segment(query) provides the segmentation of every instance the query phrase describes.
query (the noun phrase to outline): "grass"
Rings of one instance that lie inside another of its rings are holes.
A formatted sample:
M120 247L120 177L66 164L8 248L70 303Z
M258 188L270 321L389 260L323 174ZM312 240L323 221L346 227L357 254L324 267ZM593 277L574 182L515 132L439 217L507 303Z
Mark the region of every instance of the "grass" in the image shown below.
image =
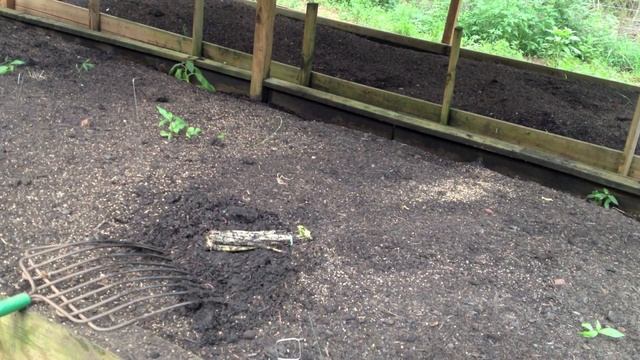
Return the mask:
M533 62L574 72L640 85L640 41L618 34L619 20L614 15L592 7L589 0L533 0L526 2L506 0L469 0L464 3L458 22L466 29L463 47L500 56ZM320 16L327 16L369 27L435 42L440 42L448 9L449 0L320 0ZM306 2L301 0L280 0L278 5L304 11Z

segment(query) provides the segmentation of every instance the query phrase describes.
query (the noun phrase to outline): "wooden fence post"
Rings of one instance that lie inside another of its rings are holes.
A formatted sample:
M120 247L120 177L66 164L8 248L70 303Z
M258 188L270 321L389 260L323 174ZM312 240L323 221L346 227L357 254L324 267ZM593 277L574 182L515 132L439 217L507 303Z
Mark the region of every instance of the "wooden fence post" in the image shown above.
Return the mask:
M457 25L457 20L460 8L461 2L463 0L451 0L446 21L442 39L442 43L451 45L454 30Z
M305 86L309 86L310 84L312 68L315 50L315 45L316 29L318 9L318 3L307 3L304 25L302 55L302 63L299 75L299 84Z
M448 124L450 109L454 93L456 73L457 64L459 59L462 35L464 30L460 27L456 27L454 33L453 40L453 44L451 45L449 57L449 62L445 85L445 89L443 98L443 102L441 112L440 122L445 125Z
M89 16L89 28L94 31L100 31L100 0L89 0L88 4Z
M262 100L263 94L263 82L269 75L272 53L273 36L276 8L276 0L258 0L256 10L256 20L251 73L250 96L252 100Z
M622 164L619 168L619 172L621 175L628 176L638 144L640 137L640 96L639 96L635 111L630 127L628 135L623 153L623 159Z
M5 0L5 7L11 9L15 9L15 0Z
M202 55L203 28L204 26L204 0L195 0L194 3L193 24L192 35L192 55L198 57Z

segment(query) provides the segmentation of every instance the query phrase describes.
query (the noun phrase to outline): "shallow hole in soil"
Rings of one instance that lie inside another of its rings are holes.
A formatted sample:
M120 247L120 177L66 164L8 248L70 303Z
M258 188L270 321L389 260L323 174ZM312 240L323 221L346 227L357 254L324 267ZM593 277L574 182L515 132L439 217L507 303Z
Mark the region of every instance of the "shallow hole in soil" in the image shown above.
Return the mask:
M160 210L155 211L144 205L133 214L124 235L129 240L164 248L176 263L189 271L205 285L214 289L217 301L204 303L200 306L182 309L183 315L193 319L194 329L199 335L199 341L202 345L236 341L248 331L271 319L282 302L287 299L287 284L291 284L297 271L289 254L260 249L246 252L230 253L205 250L205 234L211 230L276 230L291 231L275 214L248 206L241 201L231 197L221 197L214 191L192 189L158 196L162 199L144 199L152 194L141 194L141 204L147 204Z

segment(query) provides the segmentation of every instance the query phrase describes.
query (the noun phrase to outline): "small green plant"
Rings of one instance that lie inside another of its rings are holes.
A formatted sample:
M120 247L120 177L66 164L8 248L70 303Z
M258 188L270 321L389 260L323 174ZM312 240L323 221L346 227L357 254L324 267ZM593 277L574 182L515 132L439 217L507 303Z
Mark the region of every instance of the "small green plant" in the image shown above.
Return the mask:
M602 335L613 338L621 338L625 336L623 333L616 329L611 327L603 327L597 319L595 323L595 329L590 322L584 322L581 324L582 328L580 335L586 338L593 338L599 335Z
M566 27L562 28L555 27L551 30L547 30L548 36L545 38L546 42L543 46L543 54L553 61L556 61L565 57L581 57L582 53L578 48L580 44L581 40L572 29Z
M0 75L4 75L9 74L14 72L18 66L21 66L26 64L26 62L22 60L18 59L13 59L15 60L8 60L2 63L0 63Z
M175 136L180 136L178 135L185 129L185 136L189 139L196 137L202 133L201 129L196 127L192 127L182 118L163 108L159 106L156 106L157 110L162 118L159 123L159 127L165 127L167 128L160 131L160 135L170 140Z
M616 197L607 189L603 188L604 189L597 189L587 196L587 199L592 201L605 208L608 209L610 208L612 204L619 207L619 203Z
M169 74L182 81L190 83L194 76L198 84L196 85L200 88L210 92L215 92L215 88L206 78L198 67L190 59L175 65L170 69Z
M297 228L297 237L301 240L310 240L314 239L312 237L311 231L307 229L304 225L298 225Z
M95 64L92 63L90 59L86 59L80 64L76 64L76 69L80 72L85 71L83 72L88 72L94 68L95 68Z
M223 132L219 132L216 136L217 139L222 142L225 140L226 135L227 134Z

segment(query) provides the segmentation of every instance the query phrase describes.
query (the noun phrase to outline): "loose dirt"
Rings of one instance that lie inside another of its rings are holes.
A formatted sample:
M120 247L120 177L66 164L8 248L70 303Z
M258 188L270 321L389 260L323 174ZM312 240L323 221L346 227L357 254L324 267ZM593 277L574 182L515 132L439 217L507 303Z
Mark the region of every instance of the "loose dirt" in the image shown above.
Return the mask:
M93 238L136 241L163 247L174 260L216 290L218 301L178 311L125 330L103 335L62 322L127 359L189 358L188 353L175 351L177 345L205 359L274 359L280 350L275 343L282 338L301 338L303 359L469 359L533 358L634 359L640 351L638 324L640 316L639 223L614 211L608 211L575 197L532 183L499 175L473 163L454 163L387 139L296 117L241 98L205 92L131 60L108 47L89 48L67 36L0 18L0 57L28 59L28 66L19 69L24 84L17 85L18 72L0 79L0 295L16 292L20 277L15 264L25 247ZM202 248L203 236L209 229L292 230L302 223L313 232L314 241L294 243L289 255L260 250L244 253L211 253ZM163 106L203 129L203 135L190 141L182 138L168 142L160 137L155 105ZM586 340L578 335L580 322L597 320L622 330L628 336L618 341L602 338ZM74 66L89 58L97 67L84 73ZM136 79L138 109L134 108L132 78ZM45 306L28 309L56 317Z

